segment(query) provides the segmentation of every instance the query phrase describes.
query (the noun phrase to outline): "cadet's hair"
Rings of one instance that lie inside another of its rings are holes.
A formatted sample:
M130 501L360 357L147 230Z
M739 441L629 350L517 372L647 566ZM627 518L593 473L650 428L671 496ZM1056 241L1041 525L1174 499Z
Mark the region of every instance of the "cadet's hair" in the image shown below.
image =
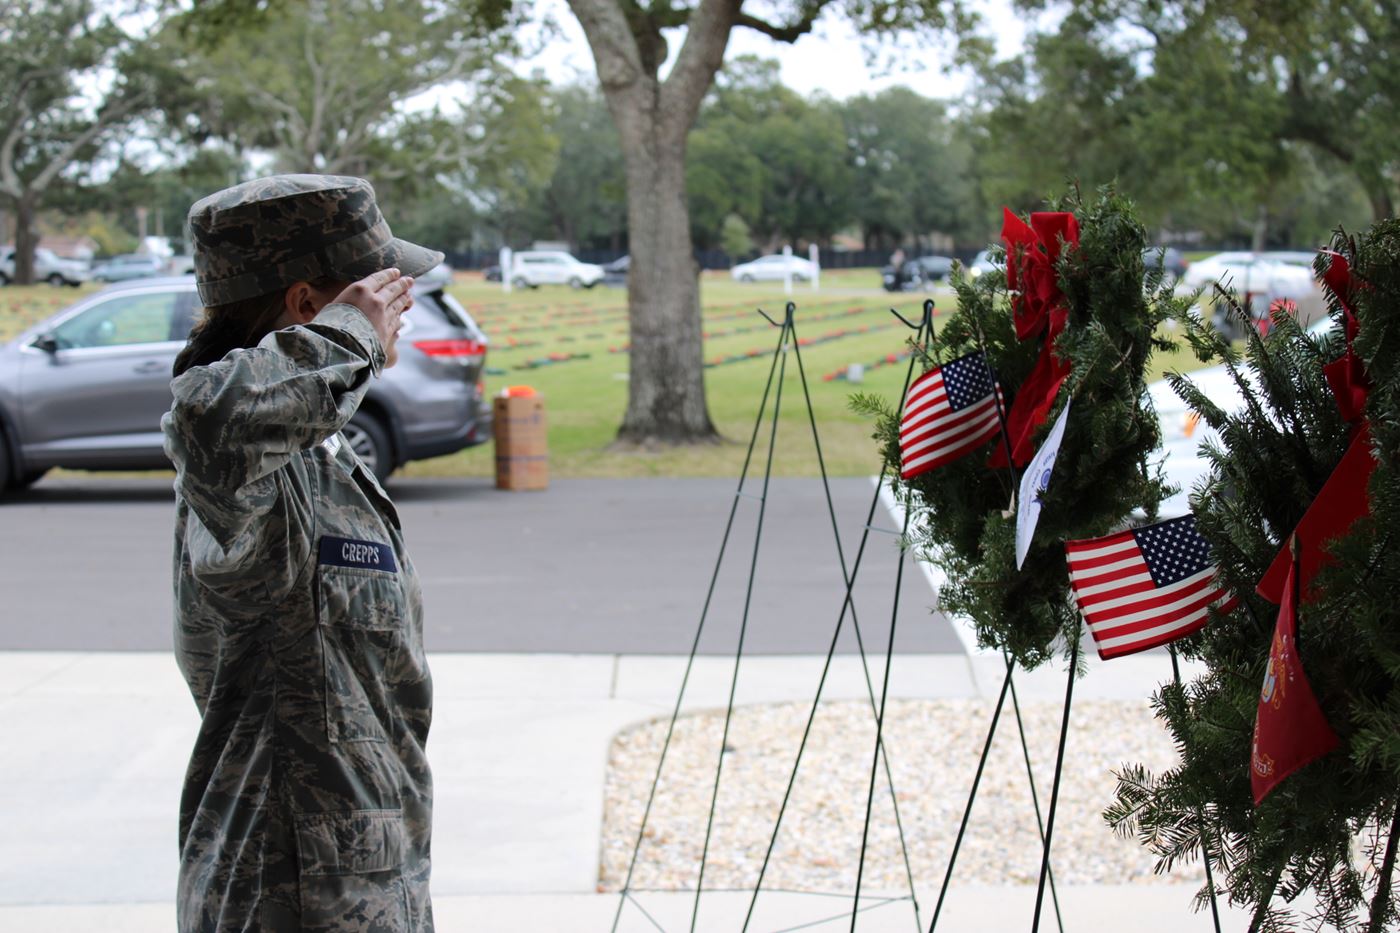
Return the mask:
M273 331L285 308L285 296L288 289L282 289L274 293L214 306L205 307L173 365L173 375L177 377L191 368L216 362L232 350L255 347L269 333ZM337 280L328 277L311 281L312 288L326 290L338 284Z

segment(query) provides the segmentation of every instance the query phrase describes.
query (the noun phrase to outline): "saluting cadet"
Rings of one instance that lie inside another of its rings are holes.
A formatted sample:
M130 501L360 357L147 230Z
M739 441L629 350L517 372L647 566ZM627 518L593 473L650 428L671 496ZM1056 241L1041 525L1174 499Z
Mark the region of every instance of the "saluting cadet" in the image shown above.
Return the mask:
M401 315L411 306L412 279L441 262L443 255L393 237L363 178L284 174L235 186L199 201L190 211L197 286L206 311L175 365L174 404L162 422L167 452L178 470L174 571L177 659L203 718L180 802L178 920L180 931L432 932L429 886L432 789L425 747L431 712L431 683L422 644L421 592L393 503L339 433L383 368L394 364Z

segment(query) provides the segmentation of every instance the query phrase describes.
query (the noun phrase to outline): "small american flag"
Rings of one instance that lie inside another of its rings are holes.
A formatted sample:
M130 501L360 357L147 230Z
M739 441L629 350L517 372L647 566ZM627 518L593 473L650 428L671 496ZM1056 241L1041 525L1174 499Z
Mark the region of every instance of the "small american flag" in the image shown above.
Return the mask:
M974 352L928 371L910 386L901 420L900 445L902 466L901 475L906 479L951 462L973 451L999 433L997 408L1000 391L981 352Z
M1156 647L1201 629L1208 619L1211 606L1228 613L1238 601L1216 582L1209 544L1198 532L1195 517L1190 515L1100 538L1065 542L1072 589L1102 658L1107 659Z

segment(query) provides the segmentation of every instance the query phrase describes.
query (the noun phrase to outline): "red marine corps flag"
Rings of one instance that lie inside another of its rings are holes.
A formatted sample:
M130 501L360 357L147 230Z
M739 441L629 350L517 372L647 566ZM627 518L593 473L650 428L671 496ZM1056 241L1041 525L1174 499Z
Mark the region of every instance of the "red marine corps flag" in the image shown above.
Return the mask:
M1218 584L1208 542L1197 531L1195 517L1190 515L1098 538L1065 542L1072 590L1103 660L1154 648L1201 629L1208 620L1211 607L1229 613L1238 601Z
M900 425L901 477L906 480L972 453L999 433L998 407L1001 393L981 352L974 352L931 370L910 385Z
M1287 577L1258 706L1251 753L1251 778L1253 795L1256 806L1288 775L1337 748L1338 739L1329 726L1312 691L1298 656L1296 640L1298 603L1301 584L1297 548Z
M1368 485L1377 465L1372 449L1369 424L1362 422L1346 452L1305 513L1293 534L1304 543L1300 555L1295 559L1287 543L1279 550L1256 591L1271 603L1281 603L1285 590L1296 583L1300 590L1301 603L1311 601L1311 585L1316 574L1335 560L1327 549L1335 539L1347 536L1353 524L1370 513Z

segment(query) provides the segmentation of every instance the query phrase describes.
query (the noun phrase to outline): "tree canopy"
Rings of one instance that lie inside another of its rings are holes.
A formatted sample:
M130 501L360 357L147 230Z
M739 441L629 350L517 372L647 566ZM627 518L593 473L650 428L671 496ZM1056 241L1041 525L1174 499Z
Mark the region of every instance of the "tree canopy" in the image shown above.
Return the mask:
M169 19L145 49L144 60L158 80L160 103L171 127L193 141L220 138L240 149L271 152L278 170L369 175L385 180L432 173L456 166L483 144L470 121L454 121L437 108L410 112L401 103L422 92L450 84L500 76L497 57L510 42L460 6L425 0L406 0L390 5L367 0L305 0L296 4L280 4L230 30L215 33L203 11L197 10Z
M17 279L22 283L31 280L35 216L47 192L64 174L93 160L107 137L150 104L144 89L127 79L121 68L135 41L91 0L34 0L25 4L0 6L0 104L0 193L15 210L17 237ZM85 100L79 89L84 84L99 85L95 100Z
M1392 214L1396 162L1389 136L1400 106L1400 72L1393 55L1400 28L1387 3L1318 0L1280 5L1249 0L1089 0L1059 7L1066 12L1055 28L1030 36L1025 56L983 67L974 137L987 200L1021 203L1042 197L1072 176L1087 185L1115 181L1137 198L1149 223L1172 229L1200 229L1213 241L1248 230L1256 247L1301 239L1292 226L1325 205L1334 215L1320 226L1309 224L1307 240L1320 242L1333 224L1368 219L1334 214L1362 194L1374 219ZM1047 8L1052 4L1030 0L1022 8Z

